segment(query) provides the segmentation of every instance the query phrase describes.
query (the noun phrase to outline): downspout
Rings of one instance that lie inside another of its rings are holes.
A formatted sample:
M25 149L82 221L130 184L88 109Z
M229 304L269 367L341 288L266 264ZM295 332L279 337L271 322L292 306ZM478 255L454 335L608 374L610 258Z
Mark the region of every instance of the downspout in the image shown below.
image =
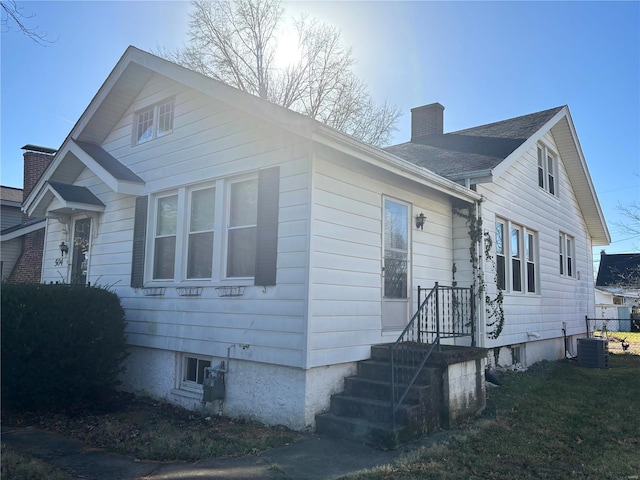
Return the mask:
M478 240L477 251L477 267L478 271L474 273L474 277L475 291L477 296L476 313L476 320L477 324L476 335L476 346L483 348L485 347L486 304L485 299L485 292L480 292L480 287L484 282L484 269L485 261L483 240L484 238L484 228L482 228L482 234ZM482 221L483 217L482 212L482 204L484 197L482 194L480 200L476 201L476 222Z

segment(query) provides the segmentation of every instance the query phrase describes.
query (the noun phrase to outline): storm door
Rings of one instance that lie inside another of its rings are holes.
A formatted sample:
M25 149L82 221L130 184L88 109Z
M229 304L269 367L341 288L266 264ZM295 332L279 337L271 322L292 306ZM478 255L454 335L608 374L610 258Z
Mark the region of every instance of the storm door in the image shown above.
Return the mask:
M383 270L382 329L399 329L404 328L408 321L409 257L409 205L396 200L384 199L383 234Z
M71 284L86 284L88 267L91 224L91 219L89 218L75 220L72 254Z

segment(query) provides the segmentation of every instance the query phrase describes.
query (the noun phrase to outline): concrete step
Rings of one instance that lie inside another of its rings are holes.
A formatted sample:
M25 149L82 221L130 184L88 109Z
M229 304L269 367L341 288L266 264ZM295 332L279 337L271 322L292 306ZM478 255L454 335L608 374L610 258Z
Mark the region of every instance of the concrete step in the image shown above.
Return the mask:
M357 376L345 377L344 390L345 395L363 398L369 398L384 401L390 401L391 397L391 386L390 382L381 380L373 380ZM429 385L414 384L409 390L404 403L411 404L417 403L422 399L426 399L430 391ZM397 384L400 387L406 386L402 384Z
M344 416L364 419L374 422L392 423L392 408L389 401L385 401L339 394L332 396L331 401L330 412L338 416ZM421 411L419 405L416 404L412 405L401 405L396 412L396 423L400 425L405 425L410 423L419 421Z
M388 423L374 422L359 418L339 416L329 412L316 416L316 429L319 433L353 440L366 443L379 448L388 449L394 449L402 444L419 437L420 433L417 429L404 426L396 426L395 430Z
M390 381L391 375L390 365L388 361L372 359L358 362L357 376L373 380ZM425 385L434 384L439 381L440 369L424 366L417 378L415 382ZM398 365L395 375L395 379L401 383L412 378L415 373L414 367Z
M395 356L397 360L403 362L405 358L410 357L414 362L429 351L432 345L426 344L401 344L396 351ZM377 360L388 361L390 356L389 345L391 344L379 344L371 346L371 359Z

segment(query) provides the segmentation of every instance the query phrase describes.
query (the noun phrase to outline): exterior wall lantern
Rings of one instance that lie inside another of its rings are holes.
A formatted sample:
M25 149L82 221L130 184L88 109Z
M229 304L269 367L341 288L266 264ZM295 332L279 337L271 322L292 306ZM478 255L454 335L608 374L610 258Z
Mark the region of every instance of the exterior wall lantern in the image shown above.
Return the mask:
M63 240L59 246L61 252L61 256L64 256L65 253L68 253L68 247L65 243Z
M426 219L426 216L422 212L417 216L416 217L416 228L422 230Z

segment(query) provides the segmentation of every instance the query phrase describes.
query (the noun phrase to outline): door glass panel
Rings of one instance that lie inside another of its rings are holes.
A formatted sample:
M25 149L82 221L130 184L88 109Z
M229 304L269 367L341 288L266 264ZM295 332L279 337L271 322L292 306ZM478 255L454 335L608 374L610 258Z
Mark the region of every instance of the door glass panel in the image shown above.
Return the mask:
M86 284L88 267L91 220L89 217L84 219L80 219L75 221L72 260L71 283L78 284Z
M403 299L407 298L408 266L408 207L404 205L385 199L384 224L384 298Z

